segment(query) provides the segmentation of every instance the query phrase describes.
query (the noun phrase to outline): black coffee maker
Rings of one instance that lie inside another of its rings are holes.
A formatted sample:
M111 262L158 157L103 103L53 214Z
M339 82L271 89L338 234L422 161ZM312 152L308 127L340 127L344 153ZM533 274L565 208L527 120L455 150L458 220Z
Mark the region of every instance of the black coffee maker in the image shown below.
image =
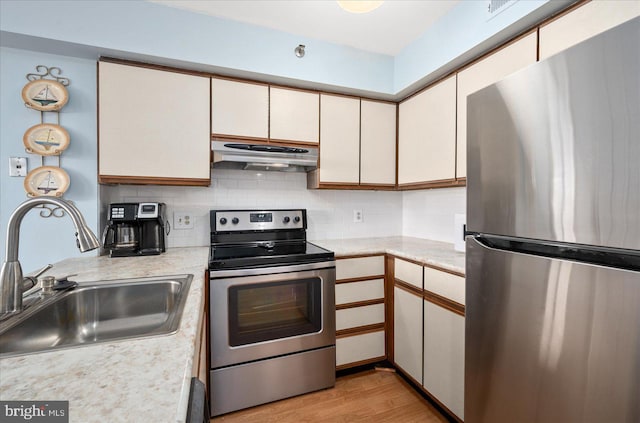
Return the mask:
M165 244L165 211L166 207L164 203L111 203L108 213L109 218L103 234L103 243L104 249L109 251L110 257L123 257L149 255L157 255L166 251Z

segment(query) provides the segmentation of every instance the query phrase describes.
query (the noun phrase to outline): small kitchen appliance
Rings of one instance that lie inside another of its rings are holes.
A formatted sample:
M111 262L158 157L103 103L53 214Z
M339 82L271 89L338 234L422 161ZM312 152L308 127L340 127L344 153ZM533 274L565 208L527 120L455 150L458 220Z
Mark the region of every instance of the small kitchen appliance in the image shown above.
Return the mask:
M151 255L156 255L165 252L165 221L165 203L112 203L109 207L109 219L105 227L103 235L103 246L109 253L111 257L121 257Z
M210 401L213 416L333 386L335 382L335 262L333 253L306 241L307 215L304 209L290 210L214 210L210 211L211 237L209 267Z

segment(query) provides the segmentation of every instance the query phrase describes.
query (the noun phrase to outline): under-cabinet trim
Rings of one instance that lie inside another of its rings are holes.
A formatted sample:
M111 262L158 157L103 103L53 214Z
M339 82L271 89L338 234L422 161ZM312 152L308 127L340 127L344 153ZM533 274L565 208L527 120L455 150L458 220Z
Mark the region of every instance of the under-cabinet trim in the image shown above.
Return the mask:
M339 310L364 307L372 305L385 304L385 298L375 298L377 299L365 300L355 302L339 304L336 305L336 311Z
M384 361L388 357L384 356L378 356L380 357L376 357L372 358L344 364L336 366L336 371L339 371L355 367L371 364Z
M384 331L386 323L382 322L368 325L354 327L345 329L337 330L336 333L336 339L354 336L361 335L369 333Z
M210 178L206 179L202 178L182 178L160 177L134 176L102 175L98 175L98 183L103 184L148 184L174 186L210 186L211 182Z
M365 281L373 280L382 279L386 276L384 275L370 275L372 276L367 275L367 276L356 277L352 278L348 278L336 280L336 284L351 283Z

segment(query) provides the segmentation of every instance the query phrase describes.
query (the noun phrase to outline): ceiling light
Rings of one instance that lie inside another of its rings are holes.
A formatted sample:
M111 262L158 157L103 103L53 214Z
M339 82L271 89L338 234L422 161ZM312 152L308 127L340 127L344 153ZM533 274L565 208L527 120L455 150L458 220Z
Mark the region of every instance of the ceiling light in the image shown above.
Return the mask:
M380 6L384 2L381 1L355 0L337 0L337 2L341 8L349 12L354 13L366 13L372 11Z

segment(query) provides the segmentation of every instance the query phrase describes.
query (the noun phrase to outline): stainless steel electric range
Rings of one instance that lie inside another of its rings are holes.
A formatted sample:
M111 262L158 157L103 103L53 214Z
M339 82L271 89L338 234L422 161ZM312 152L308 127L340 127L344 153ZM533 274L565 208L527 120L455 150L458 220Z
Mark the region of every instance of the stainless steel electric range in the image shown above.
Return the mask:
M210 211L211 237L209 264L210 395L211 413L217 415L333 386L335 382L335 268L334 253L306 241L307 218L305 209L291 210L214 210Z

